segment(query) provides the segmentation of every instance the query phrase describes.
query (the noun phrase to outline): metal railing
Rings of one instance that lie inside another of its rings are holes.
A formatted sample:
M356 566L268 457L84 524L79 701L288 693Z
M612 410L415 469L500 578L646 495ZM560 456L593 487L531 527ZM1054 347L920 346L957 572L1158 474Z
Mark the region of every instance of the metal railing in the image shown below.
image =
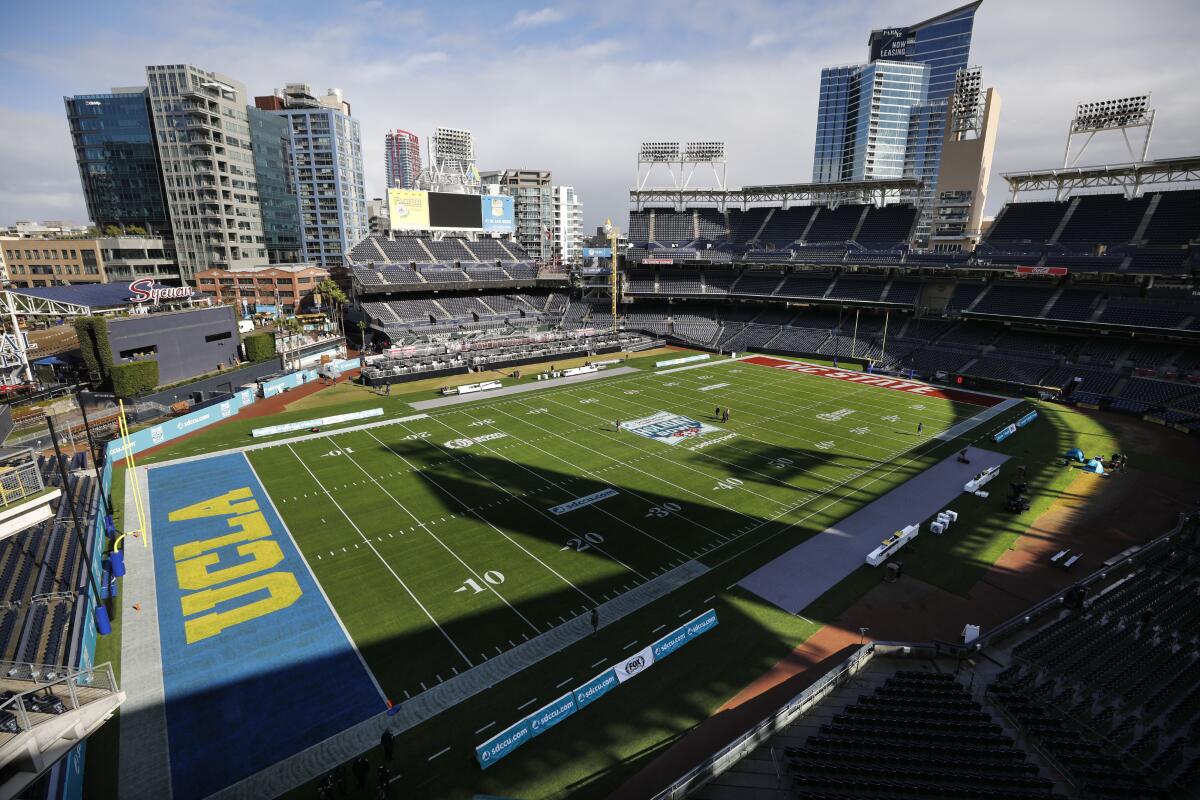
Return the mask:
M875 654L875 643L868 643L863 645L848 658L782 707L700 764L674 781L671 785L654 795L653 800L679 800L721 774L782 729L787 727L832 691L861 670Z
M0 465L0 506L7 505L43 491L44 487L41 474L35 462L30 461L24 464L12 465Z
M0 673L11 680L31 682L30 688L14 695L0 705L0 732L15 734L31 730L42 718L29 715L63 714L118 691L111 664L107 663L84 669L53 665L41 665L12 662L0 662Z

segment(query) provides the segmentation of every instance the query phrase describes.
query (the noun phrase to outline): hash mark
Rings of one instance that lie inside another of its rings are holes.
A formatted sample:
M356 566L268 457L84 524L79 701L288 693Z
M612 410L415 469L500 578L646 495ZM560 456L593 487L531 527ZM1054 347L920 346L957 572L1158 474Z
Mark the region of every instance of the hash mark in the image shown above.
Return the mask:
M572 676L556 685L555 689L560 688L570 683L574 680Z
M591 668L594 668L605 663L606 663L606 659L602 659L598 661L591 665Z
M517 710L522 710L537 701L537 697L531 699L523 704L517 707Z
M623 649L628 649L633 646L637 644L637 640L634 640L624 646Z
M492 721L480 728L475 731L476 736L477 735L488 729L496 724L495 721Z
M426 761L431 761L436 758L450 751L450 747L448 745L447 747L431 756Z

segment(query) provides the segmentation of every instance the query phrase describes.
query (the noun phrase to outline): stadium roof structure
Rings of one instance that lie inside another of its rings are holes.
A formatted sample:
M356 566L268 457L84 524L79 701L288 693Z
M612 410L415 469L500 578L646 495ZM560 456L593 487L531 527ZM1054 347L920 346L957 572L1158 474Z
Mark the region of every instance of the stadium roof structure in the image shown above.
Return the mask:
M751 203L762 202L818 201L836 204L843 201L858 199L882 204L890 196L898 196L904 192L915 192L921 188L923 182L914 178L816 183L799 183L744 186L740 189L715 189L645 188L630 190L630 203L636 210L640 210L648 203L670 203L682 207L713 204L724 210L729 204L747 206Z
M1012 194L1011 201L1016 201L1020 192L1054 190L1056 200L1061 200L1075 190L1105 187L1120 187L1128 198L1136 197L1144 186L1181 183L1192 183L1200 181L1200 156L1189 156L1132 163L1062 168L1026 172L1006 173L1001 176L1008 182Z
M124 283L98 283L65 286L30 288L11 287L0 293L0 311L6 314L11 312L21 316L86 316L127 310L134 305L129 285ZM173 288L157 283L151 288Z

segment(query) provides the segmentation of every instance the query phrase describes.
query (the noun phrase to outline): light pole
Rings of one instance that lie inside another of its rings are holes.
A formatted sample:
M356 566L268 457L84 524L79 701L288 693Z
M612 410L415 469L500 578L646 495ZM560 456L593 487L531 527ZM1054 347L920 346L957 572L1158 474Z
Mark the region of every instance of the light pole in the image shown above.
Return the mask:
M604 232L609 237L610 249L610 284L612 328L614 333L617 329L618 265L618 249L617 244L620 230L613 226L611 219L605 219Z

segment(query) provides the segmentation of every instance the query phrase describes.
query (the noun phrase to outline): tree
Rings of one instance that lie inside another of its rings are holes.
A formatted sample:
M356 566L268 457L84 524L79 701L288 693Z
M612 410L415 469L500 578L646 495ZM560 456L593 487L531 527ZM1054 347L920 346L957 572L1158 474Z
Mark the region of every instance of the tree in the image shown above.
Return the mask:
M144 236L148 234L145 228L139 225L129 225L126 229L127 233L133 235Z
M118 227L114 225L108 225L103 228L105 235L110 236L118 236L122 235L122 230Z

